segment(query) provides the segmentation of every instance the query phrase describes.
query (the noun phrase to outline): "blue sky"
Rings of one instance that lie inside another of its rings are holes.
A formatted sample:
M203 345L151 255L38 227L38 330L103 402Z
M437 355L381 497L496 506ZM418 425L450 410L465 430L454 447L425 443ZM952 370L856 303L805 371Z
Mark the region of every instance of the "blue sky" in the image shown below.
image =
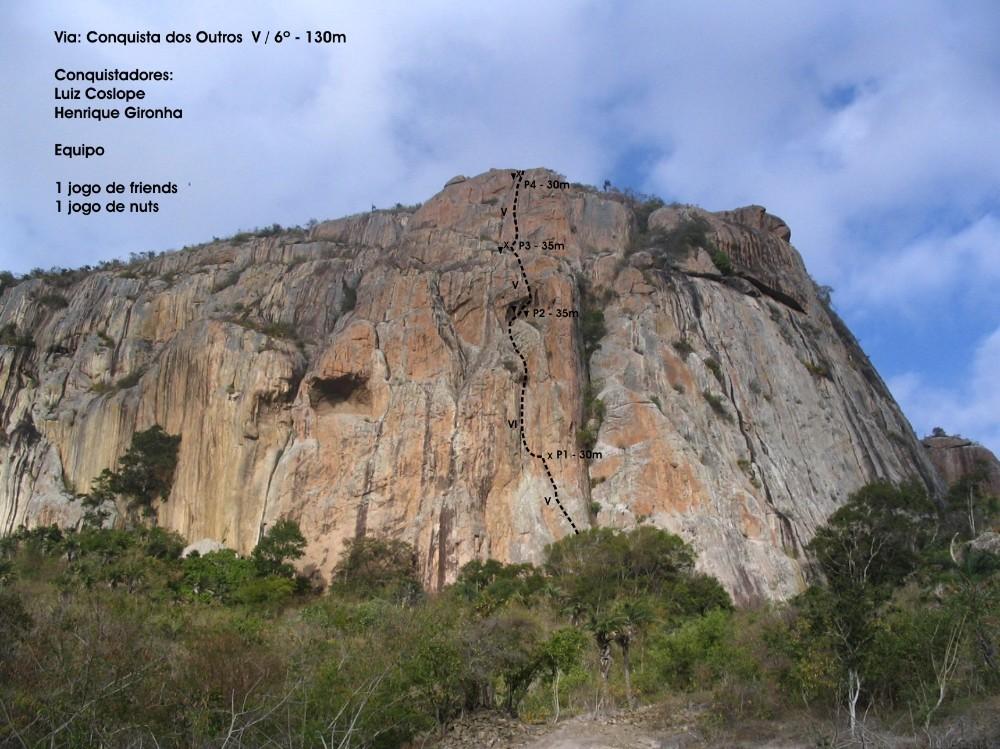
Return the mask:
M0 10L6 33L0 64L7 93L0 107L6 144L0 156L0 266L13 270L86 263L139 250L177 247L258 225L330 218L379 205L423 200L456 173L475 174L492 167L549 166L576 181L617 184L717 210L757 202L786 220L813 276L835 289L834 300L921 434L936 425L976 438L1000 452L1000 293L1000 5L994 2L589 2L421 3L277 2L148 4L86 0L72 4L9 1ZM183 106L181 122L57 123L51 117L54 68L74 66L161 66L175 72L175 82L149 87L150 106ZM347 46L66 47L55 44L52 30L183 30L328 29L349 34ZM53 212L56 180L176 180L183 192L154 217L64 217ZM51 155L53 142L105 142L110 153L98 163L60 162Z

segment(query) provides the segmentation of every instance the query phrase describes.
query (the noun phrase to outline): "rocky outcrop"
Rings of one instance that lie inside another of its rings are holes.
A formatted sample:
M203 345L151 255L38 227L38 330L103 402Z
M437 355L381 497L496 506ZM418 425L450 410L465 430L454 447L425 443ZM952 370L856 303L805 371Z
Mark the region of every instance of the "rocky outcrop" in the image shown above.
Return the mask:
M987 448L977 443L959 436L941 435L939 430L934 436L925 437L922 442L931 461L946 484L950 485L967 478L975 477L983 490L996 497L1000 497L1000 460Z
M82 513L71 497L126 451L133 432L157 424L182 437L175 483L157 519L191 539L210 538L245 553L279 517L298 519L308 543L306 562L319 577L327 578L346 540L361 534L389 535L415 544L426 585L441 586L472 558L540 562L545 545L579 527L651 523L680 534L697 548L700 568L717 575L739 600L788 597L803 585L802 549L816 528L857 487L875 478L916 478L936 492L940 482L911 428L853 337L816 291L782 221L757 206L712 214L693 207L663 207L647 216L625 196L574 186L540 168L515 177L503 170L455 180L419 208L372 212L270 237L217 242L86 275L61 288L59 278L39 278L5 289L0 300L0 325L10 325L0 351L0 531L46 522L76 523ZM699 216L708 226L705 240L671 256L662 249L672 232ZM726 274L719 270L719 251L732 263Z

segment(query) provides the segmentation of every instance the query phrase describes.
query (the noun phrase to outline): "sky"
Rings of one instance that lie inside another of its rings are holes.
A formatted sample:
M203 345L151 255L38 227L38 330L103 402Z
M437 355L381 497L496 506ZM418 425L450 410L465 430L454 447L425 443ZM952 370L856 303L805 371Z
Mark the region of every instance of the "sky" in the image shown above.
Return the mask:
M33 267L76 266L139 251L175 248L271 223L293 225L431 197L453 176L501 168L549 167L578 182L622 186L718 211L756 202L785 219L813 277L834 289L833 302L876 364L920 436L939 426L1000 450L1000 64L1000 3L988 1L778 2L416 2L174 2L161 4L82 0L73 4L10 0L0 6L5 38L1 47L0 268L22 273ZM148 106L182 107L185 119L96 123L54 120L54 69L119 67L171 70L174 81L146 84ZM152 215L67 216L56 212L55 182L106 183L113 180L175 181L181 188ZM71 45L55 43L54 30L242 32L245 44ZM250 44L252 29L345 32L346 45ZM54 143L106 145L104 158L85 160L54 157Z

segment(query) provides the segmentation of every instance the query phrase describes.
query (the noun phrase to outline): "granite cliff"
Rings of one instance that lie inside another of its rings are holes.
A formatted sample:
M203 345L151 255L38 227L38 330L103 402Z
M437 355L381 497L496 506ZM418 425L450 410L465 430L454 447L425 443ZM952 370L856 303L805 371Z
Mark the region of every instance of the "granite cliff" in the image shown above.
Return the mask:
M268 525L285 516L298 520L309 542L307 566L326 579L345 540L364 533L397 537L415 544L426 585L440 587L474 557L538 562L546 544L578 528L649 523L674 531L695 545L701 568L718 576L739 600L789 597L803 585L803 544L850 492L874 478L917 479L936 492L942 481L876 371L809 277L784 222L757 206L713 213L686 206L658 206L570 184L551 171L536 169L520 174L495 170L473 178L455 178L421 207L379 211L318 224L307 231L224 240L73 278L68 285L43 276L6 287L0 299L0 426L0 532L43 523L76 523L82 510L72 497L124 453L134 432L158 424L182 438L172 494L159 505L158 522L193 539L212 538L245 553Z
M987 448L973 441L960 436L936 433L924 438L922 442L932 463L945 483L950 485L968 478L975 478L984 492L1000 498L1000 460Z

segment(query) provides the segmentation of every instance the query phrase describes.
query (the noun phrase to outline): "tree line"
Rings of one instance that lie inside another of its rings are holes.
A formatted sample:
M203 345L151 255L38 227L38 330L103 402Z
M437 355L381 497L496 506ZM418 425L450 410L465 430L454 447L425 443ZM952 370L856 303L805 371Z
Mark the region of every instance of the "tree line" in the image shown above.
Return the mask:
M951 718L1000 694L1000 580L996 500L983 494L972 477L936 503L915 485L870 484L857 492L821 527L808 547L812 568L809 586L791 602L737 609L717 580L696 570L692 547L673 534L645 525L626 531L599 527L552 543L538 565L475 560L460 568L453 584L432 595L422 589L414 548L399 540L365 537L348 542L324 591L296 571L306 540L290 518L276 523L245 558L228 549L182 558L183 538L143 520L143 509L168 493L177 438L146 432L89 496L92 513L80 529L26 528L0 541L0 746L285 746L394 747L441 731L465 713L489 708L535 721L646 704L684 694L704 705L704 731L801 713L823 726L842 725L860 739L877 723L905 724L908 733L929 737ZM97 509L120 504L119 528Z

